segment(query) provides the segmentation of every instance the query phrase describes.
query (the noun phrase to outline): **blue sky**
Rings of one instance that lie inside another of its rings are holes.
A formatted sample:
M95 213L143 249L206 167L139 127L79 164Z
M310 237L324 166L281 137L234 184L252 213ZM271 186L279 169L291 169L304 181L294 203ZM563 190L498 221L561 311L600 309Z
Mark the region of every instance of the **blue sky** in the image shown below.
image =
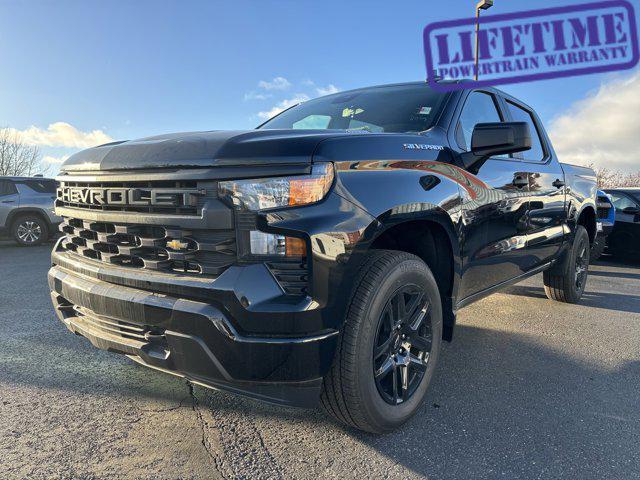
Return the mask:
M0 57L3 63L0 78L0 125L20 130L45 131L52 124L63 121L83 134L100 130L106 138L125 139L172 131L252 128L261 122L259 112L268 112L279 103L297 97L316 96L318 92L425 78L424 55L421 37L424 26L430 22L472 16L474 0L378 2L372 1L170 1L28 1L0 0ZM566 113L576 102L597 92L607 82L625 79L638 71L617 75L596 75L510 86L503 88L536 108L546 123ZM44 155L58 157L78 150L67 142L46 139L39 142ZM496 0L491 14L531 9L531 3L524 0ZM565 0L542 2L546 7L584 2ZM98 133L89 139L104 138Z

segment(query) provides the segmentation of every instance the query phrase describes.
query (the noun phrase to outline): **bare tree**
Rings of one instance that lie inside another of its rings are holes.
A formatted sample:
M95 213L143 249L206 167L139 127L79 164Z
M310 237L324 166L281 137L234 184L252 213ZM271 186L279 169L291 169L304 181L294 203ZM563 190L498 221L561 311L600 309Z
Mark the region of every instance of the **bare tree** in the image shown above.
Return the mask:
M40 149L36 146L25 143L20 134L11 128L0 128L0 176L31 176L37 174L45 174L49 167L42 164Z
M605 167L597 167L593 164L587 165L596 172L596 177L598 188L602 189L606 188L629 187L640 187L640 172L630 173L626 173L616 170L611 170Z

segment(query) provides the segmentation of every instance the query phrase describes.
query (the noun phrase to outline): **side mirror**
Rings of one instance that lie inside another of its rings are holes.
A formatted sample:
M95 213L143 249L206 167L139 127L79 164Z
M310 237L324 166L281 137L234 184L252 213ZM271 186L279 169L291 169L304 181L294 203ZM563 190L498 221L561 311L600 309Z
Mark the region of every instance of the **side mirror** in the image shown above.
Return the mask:
M514 153L529 150L532 143L531 138L531 134L528 123L524 122L504 122L502 123L484 123L476 124L473 131L471 145L471 151L462 154L461 156L463 167L473 173L477 173L480 168L490 157L498 155Z
M640 213L640 209L636 207L627 207L622 210L622 213L630 215L639 215Z

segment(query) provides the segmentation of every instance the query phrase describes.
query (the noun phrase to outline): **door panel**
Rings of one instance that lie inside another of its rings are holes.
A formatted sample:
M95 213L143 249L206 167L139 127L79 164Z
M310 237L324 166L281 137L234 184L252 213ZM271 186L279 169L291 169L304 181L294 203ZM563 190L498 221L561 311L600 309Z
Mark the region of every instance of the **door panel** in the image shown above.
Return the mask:
M486 289L519 276L527 271L532 262L526 250L526 239L528 203L528 174L521 171L522 163L515 160L490 159L481 168L477 176L479 183L470 185L463 193L463 214L462 218L464 239L463 248L463 273L458 298L462 299Z
M523 160L522 167L523 172L527 172L529 180L529 203L528 214L525 224L527 236L527 254L526 261L531 262L525 267L528 271L550 261L558 252L561 247L566 228L564 173L551 148L541 123L533 111L523 105L519 105L514 99L506 98L504 104L510 121L526 122L529 126L531 135L531 149L514 155Z
M11 210L16 209L19 205L19 195L15 186L10 180L0 180L0 227L6 226L6 220Z
M521 170L522 161L505 156L492 158L483 165L476 176L478 181L470 184L463 191L462 223L463 245L463 271L458 294L460 300L521 275L530 261L526 261L526 220L528 205L529 175ZM459 114L453 141L464 151L469 150L473 128L477 123L502 122L505 118L501 100L491 92L473 91L468 95Z
M18 207L19 195L16 194L0 197L0 227L7 226L6 221L9 214L12 210Z
M534 268L551 260L558 252L562 245L566 227L565 194L565 187L558 182L564 182L564 174L558 162L554 161L547 164L523 163L523 169L529 172L530 180L529 214L526 222L527 234L527 247L532 263L528 268Z

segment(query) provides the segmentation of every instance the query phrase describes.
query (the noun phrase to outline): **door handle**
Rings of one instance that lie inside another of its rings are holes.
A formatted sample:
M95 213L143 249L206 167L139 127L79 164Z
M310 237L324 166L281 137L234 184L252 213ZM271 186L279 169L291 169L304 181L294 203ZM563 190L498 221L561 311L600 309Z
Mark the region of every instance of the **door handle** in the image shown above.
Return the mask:
M512 184L520 189L529 185L529 181L527 177L525 176L516 176L513 181Z
M13 200L5 200L0 203L8 204L11 203L15 203L15 201Z
M557 179L551 184L558 189L559 189L565 186L565 182L559 179Z

